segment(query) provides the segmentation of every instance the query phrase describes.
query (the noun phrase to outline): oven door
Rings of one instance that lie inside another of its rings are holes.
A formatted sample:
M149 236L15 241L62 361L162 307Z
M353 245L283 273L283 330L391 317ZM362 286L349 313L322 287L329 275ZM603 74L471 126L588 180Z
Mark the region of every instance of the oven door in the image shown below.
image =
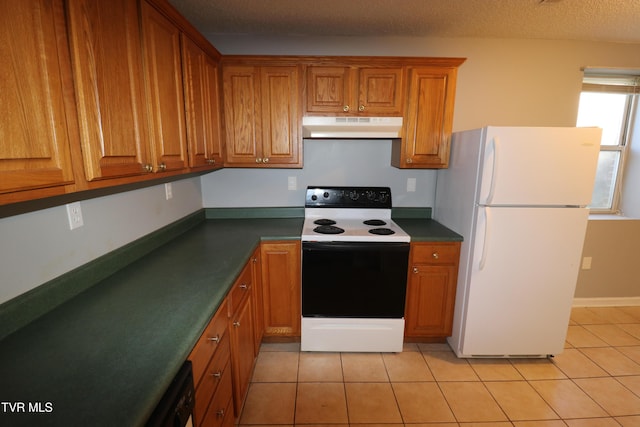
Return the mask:
M404 311L409 251L409 242L302 242L302 316L306 317L399 319L404 317Z

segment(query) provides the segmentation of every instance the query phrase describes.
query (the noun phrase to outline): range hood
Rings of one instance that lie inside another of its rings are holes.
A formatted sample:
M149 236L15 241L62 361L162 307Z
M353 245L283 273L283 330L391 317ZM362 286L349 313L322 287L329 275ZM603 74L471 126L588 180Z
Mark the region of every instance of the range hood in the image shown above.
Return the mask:
M352 139L361 138L365 139L382 138L389 139L400 138L403 120L403 117L329 117L305 116L302 121L303 133L303 138L333 138Z

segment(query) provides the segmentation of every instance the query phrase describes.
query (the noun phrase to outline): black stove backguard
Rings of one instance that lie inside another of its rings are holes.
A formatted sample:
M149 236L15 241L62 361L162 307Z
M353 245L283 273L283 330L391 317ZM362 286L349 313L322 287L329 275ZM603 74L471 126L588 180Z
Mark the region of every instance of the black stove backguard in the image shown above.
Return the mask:
M391 209L392 204L390 187L344 187L342 186L330 187L309 186L306 191L305 208L370 208Z

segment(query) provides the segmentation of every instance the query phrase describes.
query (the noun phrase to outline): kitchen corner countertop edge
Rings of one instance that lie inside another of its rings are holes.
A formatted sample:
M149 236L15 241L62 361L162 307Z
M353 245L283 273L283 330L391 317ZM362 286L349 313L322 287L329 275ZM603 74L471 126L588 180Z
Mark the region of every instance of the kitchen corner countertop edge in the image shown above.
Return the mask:
M23 425L56 426L75 424L98 426L114 426L143 425L215 312L221 304L244 265L260 242L266 240L299 240L303 218L209 218L81 293L0 341L0 401L24 404L24 411L0 410L0 424L16 426ZM432 219L401 218L395 220L416 241L459 241L463 238Z

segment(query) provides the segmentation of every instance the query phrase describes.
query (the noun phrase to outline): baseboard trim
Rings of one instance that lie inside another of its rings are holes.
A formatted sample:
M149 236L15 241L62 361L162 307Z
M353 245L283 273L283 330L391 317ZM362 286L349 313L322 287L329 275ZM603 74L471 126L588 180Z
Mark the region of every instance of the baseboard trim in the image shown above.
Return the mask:
M573 307L593 307L616 306L640 306L640 297L605 297L601 298L574 298L573 303Z

